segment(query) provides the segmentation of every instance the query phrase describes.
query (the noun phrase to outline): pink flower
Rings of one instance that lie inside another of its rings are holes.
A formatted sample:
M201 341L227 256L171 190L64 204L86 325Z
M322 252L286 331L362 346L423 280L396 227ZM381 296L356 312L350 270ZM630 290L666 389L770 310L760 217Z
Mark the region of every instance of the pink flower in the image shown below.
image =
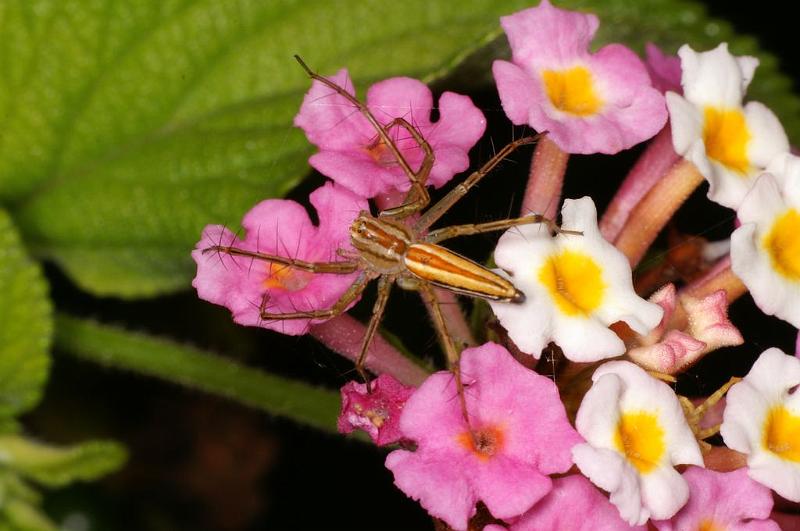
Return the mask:
M342 411L338 420L337 427L340 433L350 433L357 429L363 429L378 446L382 446L398 442L402 437L399 427L400 414L406 402L416 388L403 385L390 375L384 373L371 382L372 392L368 392L367 385L352 381L345 384L341 389L342 403Z
M646 58L645 63L654 87L663 93L670 91L682 94L681 77L682 75L680 58L674 55L670 55L664 54L659 47L652 43L647 43L646 48Z
M318 146L321 151L311 156L309 162L318 171L363 197L373 197L394 189L409 190L410 182L390 150L380 141L374 128L350 102L320 82L314 81L294 121L295 125L303 129L310 142ZM367 92L366 104L381 124L386 125L396 118L403 118L417 129L432 147L436 159L426 184L440 187L469 166L468 152L482 135L486 125L485 117L467 96L446 92L439 98L440 119L433 123L430 118L433 107L433 99L430 89L420 81L404 77L396 77L376 83ZM425 155L406 129L396 126L389 131L412 170L418 170ZM329 79L354 94L354 87L345 68Z
M221 225L207 225L192 255L199 268L192 284L196 289L200 298L226 307L232 311L235 322L248 326L258 326L291 335L303 335L314 321L303 319L265 321L261 319L260 308L266 296L266 311L279 313L330 308L355 280L357 274L317 274L275 263L218 252L202 252L210 247L219 245L310 261L341 261L336 254L337 249L352 250L349 238L349 225L359 212L369 208L367 201L351 192L332 183L328 183L311 193L310 201L317 211L320 225L314 227L304 207L294 201L277 199L262 201L246 214L241 224L247 233L243 240Z
M504 110L514 124L529 124L538 131L548 130L550 138L563 150L570 153L616 153L654 136L666 124L667 114L663 95L651 86L650 78L643 63L633 52L621 45L614 44L603 47L594 55L587 50L599 24L597 16L553 8L548 0L543 0L538 7L527 9L500 19L508 38L512 53L512 62L494 61L493 71Z
M573 475L554 480L552 489L549 494L510 526L510 531L566 530L575 531L603 531L646 530L645 526L632 527L621 519L615 506L582 475Z
M678 513L669 520L652 521L658 531L667 531L733 529L744 531L781 531L776 523L768 519L773 505L773 500L770 490L749 478L746 469L739 469L732 472L722 473L691 466L682 474L689 486L690 494L689 501Z
M394 473L396 485L409 496L418 500L428 512L458 530L466 529L469 518L476 513L475 505L480 499L495 517L505 519L520 515L551 490L551 481L547 474L566 472L572 464L570 449L581 440L569 423L554 382L519 365L504 348L494 343L488 343L480 347L467 349L462 353L461 366L466 392L466 403L474 440L461 412L453 374L441 371L429 377L407 402L400 420L400 427L405 437L418 443L416 451L397 450L387 456L386 465Z

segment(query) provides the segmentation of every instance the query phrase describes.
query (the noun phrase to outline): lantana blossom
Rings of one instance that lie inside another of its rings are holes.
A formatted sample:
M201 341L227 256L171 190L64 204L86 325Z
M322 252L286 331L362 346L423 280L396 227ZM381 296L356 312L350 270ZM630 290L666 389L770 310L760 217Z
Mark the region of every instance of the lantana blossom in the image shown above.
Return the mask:
M422 384L406 403L400 419L400 429L406 439L416 442L416 451L397 450L388 455L385 465L393 472L396 485L409 496L418 500L427 511L457 530L467 530L468 521L476 512L476 504L480 499L495 517L505 519L520 515L549 492L552 486L549 474L566 472L572 465L570 449L581 440L568 421L555 384L549 379L523 367L500 345L488 343L479 347L466 349L462 353L460 365L464 383L469 426L463 416L452 373L445 371L433 374Z
M273 314L330 308L354 281L358 273L346 274L313 273L285 265L229 254L223 251L205 252L210 248L221 245L308 261L338 261L337 249L350 250L349 226L358 213L369 208L367 201L344 188L329 182L310 194L310 201L317 211L319 225L314 227L303 205L291 200L273 199L260 202L245 215L241 224L246 232L244 240L222 225L208 225L191 255L197 264L197 274L192 283L201 299L227 307L232 313L236 323L247 326L258 326L291 335L307 333L309 325L319 320L299 319L264 321L260 315L261 306Z
M781 531L776 523L768 519L773 506L771 491L749 478L746 469L740 469L730 472L718 472L690 465L682 475L689 486L690 496L686 505L669 520L652 521L653 525L660 531L705 530L709 531L731 529L742 531Z
M553 488L548 495L520 517L509 527L509 531L565 530L574 531L619 531L630 530L645 531L645 526L630 526L621 519L616 507L582 475L573 475L553 480Z
M409 190L410 181L393 154L378 136L375 129L350 102L319 81L314 81L293 123L304 130L309 141L319 147L319 151L310 157L309 163L321 173L363 197L372 197L395 190ZM467 96L445 91L438 101L439 119L435 122L430 121L434 102L430 89L420 81L405 77L397 77L378 82L370 87L366 95L366 105L382 126L387 126L396 118L402 118L412 125L431 146L436 158L426 183L438 188L447 183L455 174L467 169L469 165L468 152L483 134L486 126L485 117ZM400 126L393 126L389 133L413 171L417 171L422 163L424 152L408 131ZM328 78L354 95L355 89L345 68Z
M524 303L514 304L490 301L492 309L511 338L522 351L537 357L550 340L555 342L570 360L588 362L621 355L625 352L625 344L608 326L622 320L638 333L646 334L660 322L663 313L660 307L639 297L633 290L629 263L623 254L602 238L597 223L596 209L590 197L575 200L565 200L562 212L562 228L583 234L559 233L552 238L546 224L525 225L508 230L500 239L494 253L495 262L526 296Z
M800 503L800 394L795 390L800 383L800 358L784 354L779 348L772 348L763 352L743 380L731 387L727 394L727 400L720 431L726 446L747 455L748 472L751 478L770 488L786 499Z
M517 125L528 124L538 131L548 131L548 137L568 153L617 153L653 136L664 126L667 116L663 95L652 86L645 66L635 53L620 44L607 45L594 53L589 53L589 45L599 25L596 15L563 10L552 6L548 0L542 0L540 5L501 18L501 24L508 38L512 54L512 62L498 60L493 63L493 72L503 108L511 121Z
M403 437L399 427L400 416L406 401L416 389L404 385L387 373L383 373L370 383L371 388L366 384L353 381L347 383L341 388L342 410L337 423L337 428L340 433L350 433L357 429L364 430L379 447L397 442Z
M800 327L800 173L785 174L781 185L773 174L765 173L758 180L737 211L738 217L742 224L731 236L731 269L744 282L760 309L767 314L776 316L787 321L796 327Z
M679 464L691 464L702 466L703 460L698 444L688 424L676 395L669 386L653 378L635 364L624 361L605 362L592 376L593 384L584 397L576 416L576 429L587 440L573 449L575 464L595 484L610 493L610 501L618 508L622 519L633 525L642 525L648 518L665 519L672 517L687 501L689 492L686 482L673 467Z
M765 106L758 102L741 103L758 64L758 59L749 56L735 57L729 53L726 42L712 50L698 53L685 44L678 53L681 59L683 96L668 92L666 98L669 111L675 151L693 163L710 184L708 198L724 206L736 209L758 176L777 155L789 150L788 139L777 117Z

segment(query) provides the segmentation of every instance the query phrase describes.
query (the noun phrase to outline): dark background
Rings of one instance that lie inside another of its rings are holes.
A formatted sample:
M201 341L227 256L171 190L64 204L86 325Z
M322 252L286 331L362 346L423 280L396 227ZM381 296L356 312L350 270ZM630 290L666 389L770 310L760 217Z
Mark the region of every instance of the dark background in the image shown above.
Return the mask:
M128 446L132 455L127 468L103 481L52 493L46 501L50 513L77 523L85 517L94 522L91 529L140 530L194 529L199 530L314 529L432 529L431 521L418 506L393 487L391 474L383 468L384 452L364 443L322 433L220 399L141 376L103 369L56 353L51 380L42 406L26 418L27 429L49 441L74 442L91 436L116 438ZM173 337L239 358L241 362L336 389L353 376L351 366L311 339L287 337L266 331L233 326L228 311L197 300L192 292L148 302L124 302L95 299L78 291L57 269L47 268L56 301L62 301L62 309L108 322L138 323L142 330ZM747 346L716 351L679 381L679 392L708 394L732 375L743 375L754 358L767 347L779 346L791 353L794 343L793 328L781 321L761 315L746 295L731 308L731 317L747 338ZM795 17L782 12L781 2L738 4L715 0L705 2L713 15L732 21L738 32L758 35L763 48L780 56L784 72L798 80ZM498 219L517 211L531 152L530 147L519 154L448 215L442 224ZM614 157L573 157L568 171L566 197L593 196L601 210L639 152L634 150ZM439 354L417 295L395 291L384 326L401 337L416 353L431 358ZM733 224L732 212L707 202L703 187L680 212L678 222L680 229L714 239L727 237ZM473 163L484 161L492 154L492 143L500 147L514 135L492 89L474 96L490 121L489 132L473 152ZM454 248L478 260L486 259L497 237L483 236L456 242ZM323 181L315 175L293 192L292 197L300 200ZM369 310L370 302L362 302L354 313L363 319Z

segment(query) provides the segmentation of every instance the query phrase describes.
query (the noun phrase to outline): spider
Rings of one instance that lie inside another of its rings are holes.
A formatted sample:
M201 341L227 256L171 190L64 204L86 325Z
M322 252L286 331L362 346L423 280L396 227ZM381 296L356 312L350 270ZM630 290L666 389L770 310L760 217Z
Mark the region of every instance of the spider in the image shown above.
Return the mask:
M349 101L373 126L377 134L376 141L384 144L410 181L410 189L401 205L383 210L376 217L368 211L361 211L350 226L350 240L355 251L341 251L337 254L344 260L327 262L312 262L222 245L207 247L203 252L219 252L261 260L313 273L359 274L354 282L329 309L275 313L267 311L268 295L264 295L259 309L262 320L315 319L329 319L343 313L362 293L372 280L378 279L377 297L354 368L370 389L370 381L365 369L366 354L384 313L392 285L396 283L402 288L419 291L430 307L432 320L456 380L464 411L463 388L458 367L459 352L449 333L433 285L464 295L511 303L522 303L526 296L508 280L477 263L440 246L439 242L455 237L505 229L522 224L545 223L552 232L571 232L559 229L552 220L536 214L484 223L459 225L430 230L433 224L488 173L518 147L536 142L541 135L527 136L511 142L494 155L491 159L427 210L431 199L425 185L434 163L434 151L417 129L403 118L396 118L384 126L376 119L367 106L336 83L312 71L299 56L294 56L310 78L319 81ZM389 134L396 127L402 128L412 137L424 154L420 167L414 172Z

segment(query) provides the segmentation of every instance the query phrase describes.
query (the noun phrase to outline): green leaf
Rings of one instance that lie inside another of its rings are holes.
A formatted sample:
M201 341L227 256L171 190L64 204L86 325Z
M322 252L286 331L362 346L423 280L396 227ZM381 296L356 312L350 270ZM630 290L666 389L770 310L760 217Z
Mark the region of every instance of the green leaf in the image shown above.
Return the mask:
M48 295L48 289L37 264L30 259L22 246L18 235L7 213L0 208L0 433L14 429L13 416L28 410L38 402L47 377L50 359L48 354L52 333L52 313Z
M97 294L134 297L187 288L194 269L188 254L206 223L236 225L245 211L262 198L282 195L308 172L306 158L312 149L290 122L309 83L290 56L299 52L314 69L327 74L347 65L362 89L369 80L401 74L436 80L493 37L501 48L506 40L498 31L498 16L529 6L528 0L463 0L456 5L448 0L365 1L329 0L229 0L11 0L0 4L0 27L4 36L0 51L0 107L4 130L0 138L0 200L12 205L32 251L57 261L78 284ZM800 104L786 77L778 74L775 58L758 50L752 38L734 36L728 24L708 18L698 3L685 0L572 0L560 5L596 11L602 20L600 40L626 42L640 49L646 38L673 50L684 41L703 48L730 39L733 51L758 55L763 61L750 94L774 107L795 139L800 136ZM486 60L478 79L489 80Z
M339 394L300 382L287 379L238 364L226 358L167 340L61 314L56 317L56 346L66 353L103 365L134 371L229 398L271 414L284 416L319 429L335 432L340 402Z
M496 26L498 14L509 10L509 4L467 0L454 9L450 3L415 0L400 2L218 0L21 0L5 3L1 12L5 38L0 50L0 65L9 72L0 88L4 133L0 138L0 199L13 204L32 250L59 263L82 287L100 295L142 296L187 287L194 268L188 254L206 223L237 224L243 213L261 199L283 194L308 172L307 157L312 149L291 121L310 82L291 56L298 52L318 71L332 73L346 64L359 82L403 73L431 77L474 48Z
M120 444L110 441L91 441L68 447L61 447L43 443L15 435L0 436L0 463L41 484L50 487L61 487L78 480L88 481L98 478L116 470L123 465L127 457L126 451Z
M2 514L0 514L0 530L5 531L58 531L59 528L45 515L36 507L28 502L18 499L11 499L2 508Z

